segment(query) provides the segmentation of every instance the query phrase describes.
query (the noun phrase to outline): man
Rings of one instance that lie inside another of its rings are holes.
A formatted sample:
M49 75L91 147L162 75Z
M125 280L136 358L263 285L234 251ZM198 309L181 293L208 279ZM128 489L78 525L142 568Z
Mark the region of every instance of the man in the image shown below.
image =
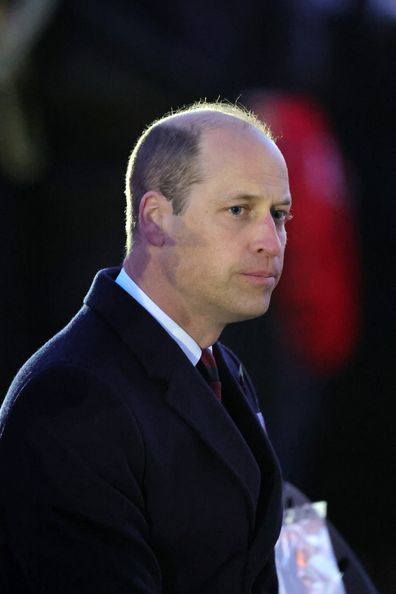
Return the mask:
M230 105L201 103L156 121L140 138L130 158L127 175L127 251L123 269L109 269L99 272L77 316L23 366L12 385L2 408L1 436L2 592L128 594L260 594L278 592L273 552L281 524L281 479L278 465L265 431L252 384L235 356L217 341L225 325L264 314L281 273L286 239L285 223L290 216L290 196L286 163L267 130L253 115Z

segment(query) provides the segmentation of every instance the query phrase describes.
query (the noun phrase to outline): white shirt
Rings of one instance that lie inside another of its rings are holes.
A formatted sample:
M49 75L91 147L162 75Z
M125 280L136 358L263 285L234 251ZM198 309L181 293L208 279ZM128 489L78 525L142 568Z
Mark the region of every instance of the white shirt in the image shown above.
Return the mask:
M126 272L123 267L115 281L122 288L154 317L157 321L175 341L180 347L193 365L196 366L202 354L202 350L193 338L188 334L157 305L131 278Z

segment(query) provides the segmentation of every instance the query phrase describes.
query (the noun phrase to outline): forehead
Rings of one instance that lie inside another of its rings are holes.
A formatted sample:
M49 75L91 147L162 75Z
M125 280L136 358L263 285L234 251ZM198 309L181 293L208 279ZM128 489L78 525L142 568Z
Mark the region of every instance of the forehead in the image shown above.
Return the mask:
M204 132L201 137L200 148L200 154L201 164L204 176L207 181L235 184L238 180L247 185L255 186L265 184L273 185L288 184L288 176L286 164L282 154L273 141L266 136L264 132L243 123L237 122L236 124Z

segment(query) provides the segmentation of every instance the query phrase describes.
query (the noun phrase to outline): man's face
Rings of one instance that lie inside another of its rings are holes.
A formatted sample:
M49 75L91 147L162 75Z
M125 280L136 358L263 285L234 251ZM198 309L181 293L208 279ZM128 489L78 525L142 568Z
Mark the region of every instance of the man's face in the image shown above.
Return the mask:
M287 168L279 149L260 132L250 127L242 127L239 123L231 127L207 132L201 138L201 163L205 180L191 188L185 209L181 215L166 214L166 240L161 252L161 267L171 289L168 313L187 329L193 320L221 329L228 323L256 317L267 311L272 293L281 275L286 239L285 223L290 212L290 195Z

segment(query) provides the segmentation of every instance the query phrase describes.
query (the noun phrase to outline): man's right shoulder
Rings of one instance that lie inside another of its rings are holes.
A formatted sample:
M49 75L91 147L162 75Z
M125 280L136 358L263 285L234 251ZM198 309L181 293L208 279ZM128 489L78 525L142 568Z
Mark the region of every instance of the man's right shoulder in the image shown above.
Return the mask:
M129 366L134 366L134 357L130 352L126 353L125 346L113 330L98 316L85 305L70 322L32 355L20 369L11 384L0 410L0 433L12 411L18 408L32 408L32 414L36 414L37 409L44 408L48 411L57 407L76 405L78 400L87 400L94 394L114 394L121 391L120 364L127 357Z

